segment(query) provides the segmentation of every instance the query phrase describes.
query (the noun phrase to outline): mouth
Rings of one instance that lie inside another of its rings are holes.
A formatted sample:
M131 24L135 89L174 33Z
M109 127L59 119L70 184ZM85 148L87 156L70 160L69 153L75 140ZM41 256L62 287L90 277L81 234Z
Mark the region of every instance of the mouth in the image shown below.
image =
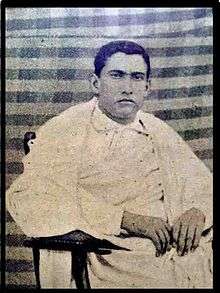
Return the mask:
M131 99L122 99L117 102L119 103L131 103L135 104L135 102Z

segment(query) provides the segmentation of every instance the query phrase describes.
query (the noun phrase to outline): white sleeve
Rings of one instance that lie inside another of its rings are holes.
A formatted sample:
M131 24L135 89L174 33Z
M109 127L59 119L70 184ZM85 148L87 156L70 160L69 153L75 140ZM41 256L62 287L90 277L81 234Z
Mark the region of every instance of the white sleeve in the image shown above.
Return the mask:
M175 183L176 192L171 197L171 203L173 206L173 210L179 208L178 205L182 205L182 212L183 212L193 207L200 209L206 216L205 229L210 228L213 223L213 178L211 173L205 165L193 152L187 143L170 127L163 122L163 128L161 129L162 137L162 152L170 162L169 166L172 179Z
M103 203L92 201L93 197L88 193L77 186L77 168L80 156L77 145L77 137L74 137L75 144L70 147L69 143L53 132L52 134L45 128L38 133L31 151L31 152L23 158L24 172L15 180L6 193L6 206L11 215L26 235L36 237L49 236L63 234L73 230L80 229L96 237L103 237L104 234L110 235L120 233L120 228L122 215L122 211L117 208L109 207Z

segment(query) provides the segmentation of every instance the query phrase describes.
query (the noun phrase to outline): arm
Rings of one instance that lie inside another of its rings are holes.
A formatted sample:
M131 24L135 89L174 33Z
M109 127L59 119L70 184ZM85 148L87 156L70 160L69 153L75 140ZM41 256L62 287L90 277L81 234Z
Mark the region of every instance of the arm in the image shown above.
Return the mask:
M168 182L167 195L171 209L173 229L173 235L179 254L183 255L189 251L195 249L198 245L201 236L207 234L211 235L212 225L213 204L212 191L212 175L206 166L196 156L185 141L170 127L161 121L158 122L159 126L160 140L158 139L159 150L162 161L165 161L166 171L168 175L166 179Z
M80 127L80 135L76 132L73 137L74 129L71 130L71 135L63 135L63 132L56 126L56 118L49 125L43 126L38 132L30 153L23 158L24 172L11 186L6 195L7 207L12 216L27 236L39 237L63 234L76 229L82 230L97 237L104 234L111 235L120 233L120 224L122 216L122 211L116 207L109 206L105 203L95 201L91 194L81 188L77 184L77 169L80 157L80 146L83 127Z
M50 122L40 128L34 143L31 148L31 152L23 158L24 171L10 187L6 194L6 200L7 208L14 219L26 235L38 237L45 236L49 236L66 233L78 227L81 219L74 192L72 193L76 187L75 184L69 185L70 181L68 172L75 171L75 167L70 165L70 156L68 156L68 146L63 138L59 139L59 135L56 131L56 125ZM75 216L71 220L71 215ZM61 143L62 139L64 144Z
M195 155L186 143L177 138L173 165L181 191L180 195L182 202L182 213L174 220L173 229L173 237L176 244L177 251L179 255L186 255L189 251L193 252L199 245L200 239L204 239L203 235L207 235L206 240L209 241L212 237L212 216L213 212L212 183L212 175L205 165Z
M156 248L156 256L160 256L171 249L171 228L169 224L164 221L160 218L154 217L150 217L136 214L125 211L123 214L123 216L121 224L121 228L126 230L131 236L141 237L145 237L151 239L154 244Z

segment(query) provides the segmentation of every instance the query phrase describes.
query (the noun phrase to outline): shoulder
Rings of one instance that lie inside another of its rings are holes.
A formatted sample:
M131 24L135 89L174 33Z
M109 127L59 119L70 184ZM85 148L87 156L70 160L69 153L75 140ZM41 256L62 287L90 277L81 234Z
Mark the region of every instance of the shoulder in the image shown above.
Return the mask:
M153 114L140 111L140 116L139 116L145 126L147 131L154 137L161 146L165 146L167 147L171 145L172 145L173 147L174 143L187 145L186 143L180 135L170 126L167 123L160 119L154 116Z
M70 150L77 150L81 142L81 138L84 137L86 126L89 121L90 117L93 107L94 103L90 100L89 102L81 104L76 105L69 108L58 115L49 120L39 128L36 132L36 138L31 146L31 152L25 156L23 163L24 162L31 160L36 162L42 158L46 160L52 155L54 161L56 157L62 157L62 161L65 159L60 155L65 153L65 157L67 158L68 152Z
M49 120L38 129L37 133L37 137L39 137L44 136L49 134L50 137L57 137L64 138L64 137L69 135L74 136L82 132L84 127L86 126L90 118L92 110L93 110L94 104L93 100L89 100L91 101L85 103L81 103L77 105L74 105L71 107L62 112L58 115Z
M141 119L145 126L147 131L148 130L151 134L153 131L153 133L157 132L156 133L160 130L164 130L165 131L169 129L172 129L167 123L160 119L154 116L153 114L141 111L139 113L140 120Z

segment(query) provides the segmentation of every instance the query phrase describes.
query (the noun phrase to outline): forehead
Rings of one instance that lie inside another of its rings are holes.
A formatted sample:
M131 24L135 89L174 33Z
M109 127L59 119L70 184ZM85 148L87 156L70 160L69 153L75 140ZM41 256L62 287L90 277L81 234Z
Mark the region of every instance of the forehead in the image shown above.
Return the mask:
M122 70L126 72L141 72L145 73L147 68L147 66L143 57L139 54L135 54L129 55L122 52L117 52L107 59L106 65L104 66L103 71L105 71L107 72L111 70Z

